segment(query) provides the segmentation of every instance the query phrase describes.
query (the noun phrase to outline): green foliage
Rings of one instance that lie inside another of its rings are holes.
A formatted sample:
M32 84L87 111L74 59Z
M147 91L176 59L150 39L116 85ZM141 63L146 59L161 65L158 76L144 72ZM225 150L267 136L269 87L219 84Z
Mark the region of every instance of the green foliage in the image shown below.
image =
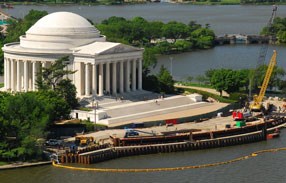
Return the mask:
M272 73L270 80L268 85L270 89L271 88L277 86L279 86L282 80L282 79L285 75L286 74L284 69L280 67L275 66ZM266 65L262 65L258 68L257 69L257 74L255 78L254 77L255 84L256 82L256 87L260 87L262 85L268 66Z
M78 101L76 97L76 88L75 86L70 79L62 79L58 84L55 91L61 96L63 97L65 101L69 104L69 106L73 109L77 108L79 105Z
M238 92L240 87L241 87L245 85L244 80L244 76L240 71L236 71L229 69L217 69L219 70L214 70L211 77L211 84L216 90L220 92L220 95L222 95L222 91L226 91L227 93Z
M144 90L152 91L155 92L159 92L159 86L158 88L159 83L157 77L154 75L149 75L149 71L150 72L148 69L144 69L146 70L143 70L142 78L143 84L142 86Z
M213 31L208 28L202 28L202 26L198 24L194 21L190 21L188 25L180 22L172 21L167 23L163 23L158 21L154 21L148 22L144 18L140 17L136 17L131 20L127 20L121 17L113 17L103 20L101 24L97 24L96 27L106 36L109 41L119 42L135 46L140 46L145 48L143 67L147 68L156 64L156 54L168 54L189 51L196 48L205 49L209 48L213 46L214 35Z
M264 27L261 32L262 35L274 35L276 36L279 43L286 43L286 18L276 17L274 20L273 25L270 27Z
M231 93L229 97L230 100L241 101L239 100L244 101L247 99L247 95L243 93Z
M172 42L176 42L177 39L186 39L188 37L189 31L189 27L186 25L182 23L174 21L171 21L164 25L163 25L162 29L162 33L165 38L175 40Z
M204 49L212 47L214 43L215 35L213 31L208 28L200 28L194 31L193 31L191 35L195 41L195 46L198 48Z
M70 108L75 108L79 106L78 102L76 98L76 88L73 84L71 80L67 78L63 79L65 77L69 75L69 74L73 74L77 71L72 71L65 69L68 65L69 57L66 56L61 58L57 60L49 67L42 68L38 74L37 72L37 78L36 82L39 91L43 91L52 90L54 91L66 101Z
M38 139L45 138L47 128L56 120L69 116L70 110L63 98L58 95L53 91L46 92L37 92L17 93L13 95L8 93L0 93L0 161L22 160L35 159L41 158L42 148L41 144L38 143Z
M254 89L256 89L258 93L258 87L261 86L264 79L267 68L267 65L263 65L258 68L257 72L257 74L254 78L253 71L254 70L248 69L237 70L225 69L208 70L206 73L210 79L211 84L217 91L222 92L223 90L230 94L233 93L239 92L242 88L247 89L249 85L249 81L253 77L256 84L256 85ZM282 78L283 79L285 75L285 72L283 68L278 67L274 67L268 86L269 88L282 86L281 87L282 89L283 82Z
M89 121L85 121L82 123L86 126L85 127L86 132L91 132L95 130L95 128L94 123L93 123Z
M161 66L160 70L157 76L159 87L159 91L165 93L174 93L174 81L169 71L163 66Z
M143 53L143 69L145 70L149 68L147 67L155 67L157 63L156 53L157 53L155 49L150 48L146 48L144 52Z

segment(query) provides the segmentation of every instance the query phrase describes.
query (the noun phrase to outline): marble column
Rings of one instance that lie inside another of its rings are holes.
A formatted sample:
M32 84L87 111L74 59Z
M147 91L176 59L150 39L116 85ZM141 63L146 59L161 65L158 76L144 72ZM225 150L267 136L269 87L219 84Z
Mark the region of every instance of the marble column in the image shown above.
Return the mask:
M138 62L138 90L142 90L142 59L139 59Z
M29 83L28 86L28 91L31 91L33 87L33 70L32 72L33 68L32 61L28 61L28 79Z
M92 64L92 93L95 97L97 94L97 65L96 64Z
M124 64L123 66L124 62L122 61L120 61L120 72L119 70L120 74L120 89L119 87L120 93L123 93L124 91L124 66L123 68Z
M112 94L115 95L116 95L117 91L117 80L116 75L117 77L117 71L116 73L117 69L117 63L115 62L111 65L113 65L112 76Z
M14 85L15 87L15 78L16 80L15 75L15 69L14 60L10 60L10 67L11 67L10 71L11 81L10 85L11 91L14 91L15 89Z
M136 91L136 65L137 61L134 59L132 63L132 91Z
M21 72L20 71L21 67L20 60L17 60L17 76L16 80L17 86L17 91L20 92L21 90L22 85L21 78Z
M24 61L24 91L27 92L28 90L28 86L29 82L28 77L28 61Z
M110 93L110 63L107 62L106 65L106 71L105 86L105 91L108 93Z
M85 65L85 95L88 96L90 95L90 72L89 65L91 64L87 63Z
M33 61L32 64L32 91L35 91L36 89L36 79L37 75L36 77L37 71L36 63L37 65L36 61Z
M125 79L126 83L125 84L125 88L126 92L130 92L130 62L128 59L126 62L126 70L125 74L126 72Z
M6 62L6 58L4 58L4 87L6 91L7 89L7 69Z
M6 79L6 83L7 85L6 89L9 90L11 89L10 81L11 71L10 63L10 59L7 59L6 62L6 72L7 70Z
M101 62L99 65L99 96L103 96L103 79L104 81L103 74L103 65Z
M77 90L77 96L80 96L85 95L84 90L85 90L84 85L84 79L85 75L84 77L83 67L83 63L79 62L74 62L74 70L78 71L74 73L74 81L73 81Z

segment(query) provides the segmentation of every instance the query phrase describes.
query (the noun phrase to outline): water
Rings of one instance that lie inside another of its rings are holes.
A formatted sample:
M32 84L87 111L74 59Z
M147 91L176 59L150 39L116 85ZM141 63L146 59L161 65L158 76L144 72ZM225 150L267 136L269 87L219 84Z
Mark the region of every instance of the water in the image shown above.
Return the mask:
M114 6L76 6L72 5L62 6L49 6L45 5L41 6L30 5L32 6L18 5L13 9L8 9L5 11L15 17L22 17L28 13L30 9L44 10L49 12L64 11L69 11L79 14L96 22L100 22L105 19L111 16L119 16L131 19L136 16L141 16L149 20L158 20L166 22L174 20L187 23L191 20L195 20L199 23L203 24L210 23L212 29L214 29L217 35L234 33L251 34L258 34L262 27L266 25L272 12L272 6L268 5L262 6L248 5L212 6L199 6L165 3L147 3L149 4ZM232 46L229 45L225 46L219 46L209 50L199 51L173 55L161 56L158 57L158 64L156 68L152 69L152 73L157 73L162 64L171 71L171 64L170 57L173 57L173 67L172 71L173 75L176 80L182 80L189 76L195 77L204 74L206 70L213 68L230 68L234 69L249 68L254 68L258 59L259 50L261 45L236 45ZM286 68L284 60L286 57L285 46L268 47L269 49L266 61L271 57L273 48L278 50L278 65ZM278 7L277 16L286 17L286 5L282 5Z
M190 52L181 54L167 55L163 55L158 57L158 62L156 66L152 71L153 74L157 73L163 64L173 75L176 80L183 80L190 76L197 77L195 76L203 75L207 70L212 69L226 68L233 69L238 69L255 68L257 63L260 49L261 45L249 45L240 44L236 45L230 45L218 46L213 49ZM286 64L285 60L286 56L286 46L269 46L267 54L265 59L265 63L268 64L271 57L274 49L277 50L277 65L284 68L286 71ZM173 66L171 66L171 59L172 63Z
M214 29L217 35L224 34L238 33L249 34L256 34L260 32L261 28L267 24L272 12L272 5L267 5L263 6L247 5L211 6L205 6L162 3L146 3L148 4L109 6L82 6L78 5L76 6L72 5L60 6L49 6L45 5L41 6L31 5L27 6L23 5L15 5L14 9L5 9L4 11L15 17L24 17L30 9L44 10L50 12L48 13L59 11L67 11L76 13L95 22L99 22L112 16L118 16L130 19L136 16L141 16L148 20L158 20L166 22L174 20L187 23L191 20L194 20L203 25L209 23L212 29ZM286 5L282 5L278 7L277 16L286 17Z
M142 183L150 182L163 183L190 183L194 182L199 183L203 183L207 182L218 183L225 181L229 183L247 182L258 183L266 183L270 182L281 183L285 183L286 177L284 168L286 161L285 157L286 153L284 150L279 152L270 153L257 156L257 157L231 164L201 169L191 169L182 171L164 172L140 173L102 173L83 171L76 171L65 169L56 168L52 166L44 166L38 167L4 171L0 172L0 177L1 183L20 183L24 182L35 183L58 183L63 182L76 183L80 182L89 183L93 182L102 183L100 182L109 183L133 182ZM255 143L236 146L204 150L183 152L164 154L146 155L122 158L88 166L86 167L125 168L137 168L160 167L169 167L195 165L223 161L246 155L258 150L282 147L286 147L286 131L283 130L280 137L272 140Z
M285 156L286 152L278 152L274 153L266 154L251 159L223 166L172 172L134 173L103 173L75 171L47 166L4 171L0 171L0 183L60 183L64 182L75 183L83 182L86 183L94 182L115 183L131 182L144 183L154 182L159 183L203 183L207 182L218 183L224 182L233 183L243 182L262 183L274 182L277 183L284 183L286 179L284 167L286 163ZM13 16L18 17L22 17L31 9L45 10L49 12L62 11L70 11L79 14L96 22L98 22L111 16L122 16L127 18L131 18L135 16L141 16L149 20L160 20L166 22L171 20L175 20L187 23L190 20L195 20L199 23L203 24L210 23L216 34L234 33L257 34L260 30L267 22L271 13L271 6L197 6L174 4L155 3L150 4L123 6L26 6L21 5L5 11ZM231 147L194 151L165 154L146 155L140 156L123 158L92 165L89 167L130 168L171 167L202 164L226 160L246 155L254 151L265 149L280 147L286 147L286 131L283 130L280 138L268 141ZM195 76L200 75L210 68L231 68L236 69L254 67L257 61L260 45L237 45L231 46L219 46L209 50L199 51L175 55L160 56L154 72L163 64L170 69L170 56L173 57L173 75L179 78L183 78L190 75ZM285 46L269 47L269 52L266 59L268 61L271 56L271 50L277 49L278 55L278 65L286 68L285 58L286 58ZM277 15L286 17L286 6L279 6Z

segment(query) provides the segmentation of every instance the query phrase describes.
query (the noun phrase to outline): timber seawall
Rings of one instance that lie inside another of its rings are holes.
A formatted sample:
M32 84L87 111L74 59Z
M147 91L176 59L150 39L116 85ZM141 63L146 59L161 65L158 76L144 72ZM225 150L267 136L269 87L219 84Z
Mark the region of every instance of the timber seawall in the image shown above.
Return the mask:
M94 151L78 154L68 153L61 156L60 161L62 163L72 163L91 164L104 161L122 157L148 154L165 153L174 152L196 150L221 147L237 145L255 142L266 140L267 133L265 129L260 131L254 132L232 136L219 138L215 139L202 140L193 142L189 141L185 142L179 142L162 144L140 145L136 146L108 147L107 145L103 145L104 149L98 148L100 149Z
M212 137L207 139L194 140L192 134L187 135L189 139L182 139L176 141L165 143L161 141L154 142L151 144L120 145L120 143L116 145L106 144L90 147L80 150L75 153L70 153L62 154L59 158L60 163L70 163L91 164L118 158L123 157L139 155L162 153L197 150L222 147L238 145L262 141L267 140L267 134L286 125L286 118L282 118L273 119L265 123L265 125L253 125L246 128L258 128L254 131L248 132L243 131L243 128L241 128L240 134L230 135L225 135L227 134L233 134L233 132L238 130L238 128L231 129L227 130L224 137L222 136L215 138ZM211 133L215 133L215 131Z

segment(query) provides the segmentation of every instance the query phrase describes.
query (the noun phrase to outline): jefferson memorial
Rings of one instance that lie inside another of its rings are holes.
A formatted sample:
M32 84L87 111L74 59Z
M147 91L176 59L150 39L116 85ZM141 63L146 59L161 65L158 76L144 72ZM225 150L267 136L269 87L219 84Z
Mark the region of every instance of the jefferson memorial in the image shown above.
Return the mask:
M14 92L18 92L33 91L37 90L36 80L37 74L41 68L48 67L56 60L64 56L69 56L70 60L66 69L76 71L74 75L67 76L72 80L76 87L78 97L91 96L102 96L107 93L114 94L127 92L131 91L142 90L142 59L143 49L137 48L119 43L107 42L105 36L101 35L99 31L84 18L76 14L68 12L56 12L48 15L37 21L24 35L20 37L20 42L5 44L2 49L4 52L4 90Z

